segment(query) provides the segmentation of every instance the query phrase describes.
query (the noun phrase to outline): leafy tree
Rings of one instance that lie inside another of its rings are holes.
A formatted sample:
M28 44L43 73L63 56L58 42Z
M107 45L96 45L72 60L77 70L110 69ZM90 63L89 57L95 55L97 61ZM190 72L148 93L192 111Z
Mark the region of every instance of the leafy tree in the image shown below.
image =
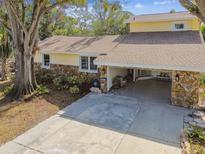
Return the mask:
M47 12L50 12L53 8L58 7L62 7L68 5L84 5L86 0L1 0L1 7L5 7L9 20L9 24L7 26L0 16L0 22L9 33L11 33L12 38L13 46L15 50L15 59L16 69L15 74L16 78L13 91L13 97L19 97L23 95L31 94L37 88L37 84L35 79L34 66L34 58L35 54L38 49L37 44L38 44L38 40L39 24L43 15Z
M121 34L126 33L127 29L126 24L124 23L126 19L127 19L130 17L131 13L123 11L122 12L122 8L119 2L115 1L101 0L97 0L94 5L93 10L94 8L94 16L96 20L93 21L93 29L95 34L98 35L102 35L106 34L110 35L117 34Z
M171 13L176 13L176 10L175 9L171 9L170 12Z
M51 30L52 25L51 27L52 21L51 14L46 12L40 23L39 30L39 36L40 40L43 40L44 39L52 36L52 28Z
M76 18L76 24L73 32L75 33L72 35L84 35L89 36L87 35L92 35L92 25L93 19L94 17L92 13L88 11L89 10L85 7L78 8L76 7L71 7L69 12L70 16L72 16L75 20Z
M11 45L11 39L10 35L3 26L1 27L0 28L0 50L1 66L1 80L6 80L7 78L8 71L7 66L7 62L8 58L10 58L13 52L11 51L13 51ZM8 23L8 17L4 12L5 10L4 9L0 9L0 13L2 18L7 22L4 23L7 27Z
M205 39L205 25L202 25L201 27L201 31L203 35L204 41Z
M11 45L11 39L7 32L2 28L0 28L1 29L0 32L0 49L1 65L1 80L7 80L8 71L7 64L8 58L10 58L13 52L11 51L13 51Z
M87 7L81 7L71 6L66 9L66 12L64 9L60 8L56 8L52 10L49 14L47 13L44 17L40 24L40 31L39 35L41 40L54 35L78 36L102 35L107 34L123 34L127 32L127 27L125 23L125 20L130 17L131 13L123 11L119 2L111 2L99 0L96 0L96 1L93 6L95 9L90 10L89 11Z
M85 7L74 7L74 6L66 9L66 10L70 10L69 15L67 15L67 11L61 8L57 8L53 9L50 13L46 13L46 14L43 19L40 23L40 30L39 35L41 40L54 35L64 35L68 36L77 35L88 35L89 31L87 27L88 27L88 22L89 20L86 14L88 12L84 11L80 11L85 9ZM72 15L71 13L72 11Z
M197 16L201 21L205 23L205 0L180 0L180 3L191 13Z

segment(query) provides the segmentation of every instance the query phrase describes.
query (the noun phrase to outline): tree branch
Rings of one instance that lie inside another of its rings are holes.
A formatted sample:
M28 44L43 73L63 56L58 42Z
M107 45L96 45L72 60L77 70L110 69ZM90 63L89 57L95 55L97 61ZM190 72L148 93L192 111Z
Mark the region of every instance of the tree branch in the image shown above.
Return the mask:
M18 23L21 27L25 34L26 33L27 34L28 33L26 28L20 19L17 14L18 14L18 12L15 8L13 4L10 0L6 0L5 3L6 3L8 7L10 7L11 10L13 15Z
M194 15L196 15L201 21L205 22L205 4L204 0L203 1L201 0L195 0L196 4L194 3L190 0L180 0L180 2L182 5L183 6L191 13Z
M70 2L67 1L69 0L62 0L62 1L54 3L49 6L48 5L42 13L43 13L43 14L48 11L56 7L61 5L65 5L65 4ZM79 3L82 5L84 5L86 1L87 0L81 0ZM71 2L69 3L74 5L75 3L75 1L72 1L73 2Z

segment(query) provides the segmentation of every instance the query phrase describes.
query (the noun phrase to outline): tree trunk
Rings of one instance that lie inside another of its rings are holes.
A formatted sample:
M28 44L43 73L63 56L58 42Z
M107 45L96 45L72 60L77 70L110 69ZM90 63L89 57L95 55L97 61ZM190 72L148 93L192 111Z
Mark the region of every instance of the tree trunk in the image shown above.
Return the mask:
M7 69L7 58L3 56L2 59L2 65L1 72L2 70L1 77L2 82L3 81L7 80L7 72L8 74Z
M32 55L26 54L28 55L23 54L26 53L25 51L23 52L19 50L16 55L15 60L16 64L16 68L15 72L16 76L15 84L12 95L16 98L18 98L22 96L31 94L34 92L37 87L36 79L35 78L34 66L33 59Z

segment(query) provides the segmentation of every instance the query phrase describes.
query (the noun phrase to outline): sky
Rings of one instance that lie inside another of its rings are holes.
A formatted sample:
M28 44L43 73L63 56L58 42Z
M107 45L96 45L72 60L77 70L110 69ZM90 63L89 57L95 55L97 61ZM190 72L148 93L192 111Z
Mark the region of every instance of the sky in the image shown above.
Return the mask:
M185 11L185 10L180 4L178 0L117 0L121 2L123 9L123 10L132 12L134 15L147 14L161 13L170 12L170 10L174 9L178 12L179 11ZM90 0L90 5L92 2L92 0Z

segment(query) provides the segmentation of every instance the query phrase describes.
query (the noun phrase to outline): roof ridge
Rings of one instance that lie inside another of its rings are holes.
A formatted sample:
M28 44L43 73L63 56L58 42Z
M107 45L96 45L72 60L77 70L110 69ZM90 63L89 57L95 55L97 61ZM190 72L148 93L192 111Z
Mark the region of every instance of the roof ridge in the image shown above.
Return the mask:
M134 15L133 17L139 16L143 16L156 15L168 14L172 14L185 13L192 14L187 11L180 11L178 12L171 13L169 12L165 13L167 12L162 13L158 13L148 14L144 14Z

